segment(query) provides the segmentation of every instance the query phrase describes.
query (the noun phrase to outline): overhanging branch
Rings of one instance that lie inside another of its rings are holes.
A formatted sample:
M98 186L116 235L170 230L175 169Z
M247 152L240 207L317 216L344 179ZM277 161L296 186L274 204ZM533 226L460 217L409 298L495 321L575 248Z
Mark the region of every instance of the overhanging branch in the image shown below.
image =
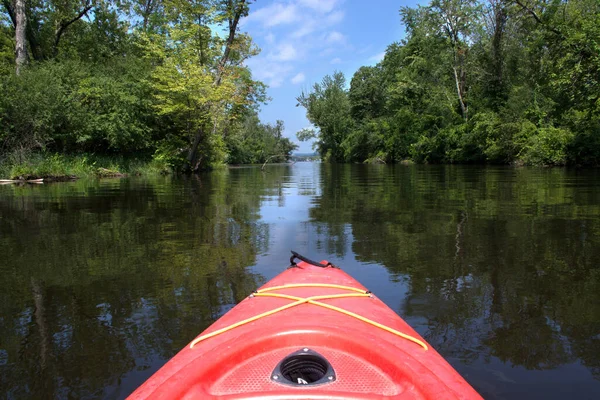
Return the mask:
M55 41L53 47L53 55L56 56L58 55L58 48L60 40L64 32L69 26L83 17L87 12L91 10L93 6L87 1L87 4L75 17L70 20L62 20L58 28L55 33Z

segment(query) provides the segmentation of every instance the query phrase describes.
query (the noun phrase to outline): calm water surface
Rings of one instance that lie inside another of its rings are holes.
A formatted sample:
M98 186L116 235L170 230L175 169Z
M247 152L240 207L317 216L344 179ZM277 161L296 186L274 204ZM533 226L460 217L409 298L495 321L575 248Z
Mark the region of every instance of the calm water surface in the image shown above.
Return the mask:
M286 267L291 248L315 259L330 259L358 279L416 328L484 397L491 399L525 399L600 398L600 174L597 170L525 169L442 166L342 166L302 163L291 166L270 166L264 173L256 168L231 169L190 178L143 178L0 187L0 396L4 398L124 398L200 332L257 287Z

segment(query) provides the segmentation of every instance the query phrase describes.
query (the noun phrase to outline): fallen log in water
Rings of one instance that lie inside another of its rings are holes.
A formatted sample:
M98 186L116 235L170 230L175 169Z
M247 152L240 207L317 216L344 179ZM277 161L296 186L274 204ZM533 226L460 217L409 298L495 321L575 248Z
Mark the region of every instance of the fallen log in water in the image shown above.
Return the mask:
M14 179L16 180L10 179L0 179L0 184L22 183L44 183L44 178L40 178L38 179L30 179L26 180Z

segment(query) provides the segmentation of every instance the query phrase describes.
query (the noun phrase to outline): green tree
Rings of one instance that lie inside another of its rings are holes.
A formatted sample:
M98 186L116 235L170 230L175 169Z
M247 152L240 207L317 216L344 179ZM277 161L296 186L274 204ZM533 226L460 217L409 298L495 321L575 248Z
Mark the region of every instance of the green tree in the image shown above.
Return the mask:
M352 128L353 122L350 116L350 105L344 75L340 72L335 72L332 76L326 75L321 82L314 85L312 91L304 92L297 98L298 104L305 108L308 120L319 130L315 135L317 149L326 161L340 162L345 161L345 156L341 146L344 140L349 134ZM301 140L309 139L312 133L304 131L297 137Z
M460 113L466 122L468 119L468 81L469 47L470 37L476 28L478 22L477 17L479 11L474 0L434 0L430 3L429 10L429 17L433 26L440 27L441 32L437 33L442 35L449 45L452 61L451 68L456 88L456 94L460 108Z
M359 121L376 118L384 113L385 109L385 96L383 84L384 84L381 74L381 66L373 67L360 67L355 73L352 78L348 95L350 103L350 112L353 119Z
M33 0L25 2L25 33L27 53L21 53L30 63L16 79L14 53L16 37L16 18L14 1L0 0L0 83L4 95L0 100L0 151L2 155L16 152L16 159L22 160L36 152L93 152L99 154L153 156L160 163L182 170L195 171L239 157L226 154L239 137L244 122L256 114L258 106L267 100L264 84L253 79L244 61L259 52L248 34L239 32L239 20L249 13L249 0L127 0L123 1L105 0ZM251 159L261 160L275 153L287 156L295 146L287 139L274 140L271 133L259 136L256 146L264 149L266 155L258 157L253 149ZM262 131L272 132L268 123Z
M26 22L24 32L27 43L27 51L31 58L38 61L56 57L59 52L61 41L72 29L74 25L83 22L82 18L92 10L97 2L103 5L102 0L32 0L23 3ZM19 25L17 3L13 3L9 0L1 0L4 8L16 30Z
M219 2L215 8L210 1L199 0L194 2L182 1L173 1L166 10L173 22L164 27L165 35L153 34L146 37L144 44L150 57L159 63L153 73L153 84L156 91L158 113L169 116L177 122L180 133L177 142L189 143L186 147L188 169L195 171L223 161L226 157L222 131L231 118L230 111L252 104L264 86L250 79L246 69L241 62L257 52L248 36L237 34L239 19L248 13L248 4L245 0ZM228 35L226 39L222 39L209 29L209 24L227 23Z
M289 138L283 137L284 126L283 121L277 120L275 125L261 123L257 114L253 113L246 118L236 132L228 135L225 140L228 152L228 157L227 162L233 164L252 164L270 162L283 162L288 160L292 153L297 147Z
M336 114L320 112L324 90L301 94L300 104L312 106L306 110L309 118L320 131L301 131L298 138L316 138L323 155L335 153L337 161L373 161L398 162L407 158L426 163L512 163L554 165L600 165L600 60L597 49L600 45L600 4L593 0L572 0L561 2L550 0L433 0L427 5L414 8L404 7L400 9L401 20L406 30L405 39L389 46L382 62L374 67L361 67L354 75L348 93L350 117L336 138L331 128Z

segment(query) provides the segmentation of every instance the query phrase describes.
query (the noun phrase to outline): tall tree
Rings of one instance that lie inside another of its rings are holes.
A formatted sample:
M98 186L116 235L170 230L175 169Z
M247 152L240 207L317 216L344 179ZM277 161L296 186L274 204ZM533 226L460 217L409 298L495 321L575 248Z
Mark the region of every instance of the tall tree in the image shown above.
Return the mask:
M491 104L494 110L498 110L505 100L507 95L504 77L504 38L508 17L507 3L506 0L488 0L487 10L487 29L488 33L491 37L490 62L489 72L490 80L487 86L488 90L488 95L491 99Z
M345 158L342 143L351 131L353 122L350 115L350 102L347 94L345 76L340 72L335 72L332 76L326 75L321 82L314 85L311 91L302 93L297 99L299 105L303 106L306 110L307 119L318 129L318 133L310 130L300 131L297 135L300 140L317 139L316 144L318 151L326 161L343 162Z
M431 16L434 20L436 25L440 26L451 46L453 62L452 69L456 87L456 92L460 108L461 114L466 122L468 119L468 103L467 94L468 88L467 75L467 61L469 49L469 36L472 32L474 23L477 14L474 0L433 0L430 6L432 12Z
M29 1L21 0L15 0L14 7L9 0L1 0L16 31L18 26L23 26L23 33L29 46L29 51L32 58L37 61L57 57L61 40L66 32L72 28L73 24L80 20L91 11L98 0L33 0ZM23 9L23 14L26 22L22 24L18 19L19 14L18 9L20 5Z
M362 120L366 118L375 118L383 113L385 104L385 100L380 66L370 67L364 66L359 68L353 76L350 84L350 88L348 94L351 105L351 114L357 120Z
M217 17L217 21L226 20L228 25L228 36L225 42L223 53L218 62L214 79L214 86L218 87L221 85L227 63L230 59L230 55L235 42L239 22L241 18L248 15L249 8L247 0L221 0L218 5L222 13ZM205 127L201 127L197 132L188 153L187 160L189 164L195 170L200 165L197 161L198 148L205 134ZM214 135L218 125L216 120L214 121L212 129Z
M25 0L15 0L15 37L16 47L15 51L16 57L16 74L19 75L23 66L27 63L26 36L25 37L26 27Z
M164 27L166 35L151 34L145 43L159 64L154 72L159 111L177 119L184 134L179 136L177 140L187 141L185 160L190 171L195 171L223 159L225 148L223 138L228 122L247 105L253 104L262 97L263 85L252 80L248 69L242 64L244 59L257 53L249 36L237 34L239 19L248 13L247 0L220 1L215 9L213 2L205 0L192 1L180 0L169 3L167 12L172 22ZM224 40L212 31L209 25L218 26L223 23L227 25L229 36Z

